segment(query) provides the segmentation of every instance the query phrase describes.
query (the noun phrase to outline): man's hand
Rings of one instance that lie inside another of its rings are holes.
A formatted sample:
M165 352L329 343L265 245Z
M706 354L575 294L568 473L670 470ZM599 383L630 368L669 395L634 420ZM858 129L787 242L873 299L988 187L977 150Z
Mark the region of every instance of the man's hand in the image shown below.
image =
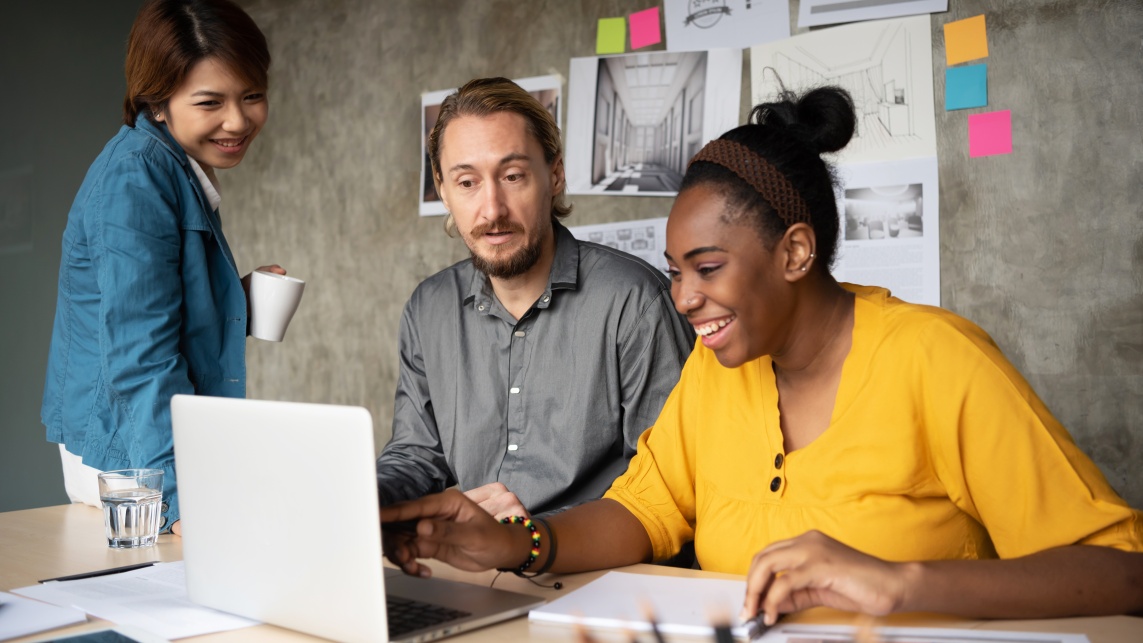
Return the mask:
M499 482L495 482L463 492L464 494L488 513L498 520L511 516L532 517L517 496L503 484Z

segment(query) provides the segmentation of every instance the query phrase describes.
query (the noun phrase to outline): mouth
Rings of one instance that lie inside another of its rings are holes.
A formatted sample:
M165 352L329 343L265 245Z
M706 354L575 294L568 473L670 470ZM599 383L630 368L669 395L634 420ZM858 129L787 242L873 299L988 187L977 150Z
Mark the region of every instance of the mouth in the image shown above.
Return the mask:
M736 319L734 314L724 318L708 321L694 325L694 330L702 339L703 344L709 348L711 348L720 343L727 333L726 328L733 324Z
M208 139L217 149L226 154L235 154L241 152L244 148L249 139L249 135L237 138L216 138Z

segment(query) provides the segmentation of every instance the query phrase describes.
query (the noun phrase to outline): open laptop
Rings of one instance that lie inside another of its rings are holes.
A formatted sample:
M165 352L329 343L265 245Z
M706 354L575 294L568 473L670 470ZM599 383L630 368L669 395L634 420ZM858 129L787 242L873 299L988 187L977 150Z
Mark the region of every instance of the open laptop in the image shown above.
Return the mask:
M183 550L189 598L195 603L314 635L344 642L427 641L527 613L545 601L535 597L464 583L410 577L383 564L371 415L365 408L176 395L171 406L183 532ZM426 619L424 604L436 605L426 616L441 623L408 622L404 612L413 611Z

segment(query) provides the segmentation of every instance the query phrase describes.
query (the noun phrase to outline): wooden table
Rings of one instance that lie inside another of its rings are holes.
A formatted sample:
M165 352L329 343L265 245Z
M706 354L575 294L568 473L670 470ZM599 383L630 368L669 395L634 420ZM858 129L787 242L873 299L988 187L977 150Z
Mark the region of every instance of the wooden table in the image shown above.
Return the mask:
M65 505L0 514L0 592L35 584L38 580L156 560L167 562L181 560L182 550L179 537L163 535L155 547L129 550L108 549L103 534L102 511L82 505ZM1085 633L1092 643L1143 643L1143 618L1126 616L1010 621L973 621L932 614L900 614L882 620L885 625L909 627L961 627L996 630ZM448 639L460 643L504 643L510 641L576 641L573 629L563 626L531 623L523 617ZM507 573L496 580L495 587L553 599L596 579L603 571L545 578L547 584L559 579L565 587L561 590L539 587ZM269 625L184 639L214 643L258 641L316 641L314 637ZM790 622L849 624L852 615L820 608L786 618ZM647 574L721 578L739 578L723 574L637 564L622 571ZM496 572L467 573L433 561L431 565L438 577L488 585ZM592 633L600 642L629 640L623 633L601 631ZM95 621L55 632L76 633L101 627L107 624ZM22 643L49 638L42 635L13 640Z

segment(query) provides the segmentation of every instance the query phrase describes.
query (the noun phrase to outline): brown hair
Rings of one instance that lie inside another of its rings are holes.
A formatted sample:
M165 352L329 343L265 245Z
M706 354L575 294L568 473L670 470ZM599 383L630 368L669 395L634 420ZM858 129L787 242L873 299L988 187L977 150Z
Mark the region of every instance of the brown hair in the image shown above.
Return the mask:
M502 77L473 79L445 98L440 107L440 112L429 137L428 145L434 183L439 193L443 177L440 160L444 131L452 120L464 116L484 117L500 112L510 112L518 114L525 119L529 133L540 143L546 161L550 166L562 155L562 148L559 127L551 113L531 94L512 81ZM565 202L565 192L553 195L551 216L553 220L567 216L573 207ZM455 228L455 222L450 213L445 223L446 232L451 235Z
M148 0L139 11L130 34L125 68L127 89L124 105L124 123L133 127L140 113L150 116L165 109L170 98L180 87L191 68L203 59L215 57L252 88L266 89L268 82L268 74L271 58L264 35L250 17L231 0Z

